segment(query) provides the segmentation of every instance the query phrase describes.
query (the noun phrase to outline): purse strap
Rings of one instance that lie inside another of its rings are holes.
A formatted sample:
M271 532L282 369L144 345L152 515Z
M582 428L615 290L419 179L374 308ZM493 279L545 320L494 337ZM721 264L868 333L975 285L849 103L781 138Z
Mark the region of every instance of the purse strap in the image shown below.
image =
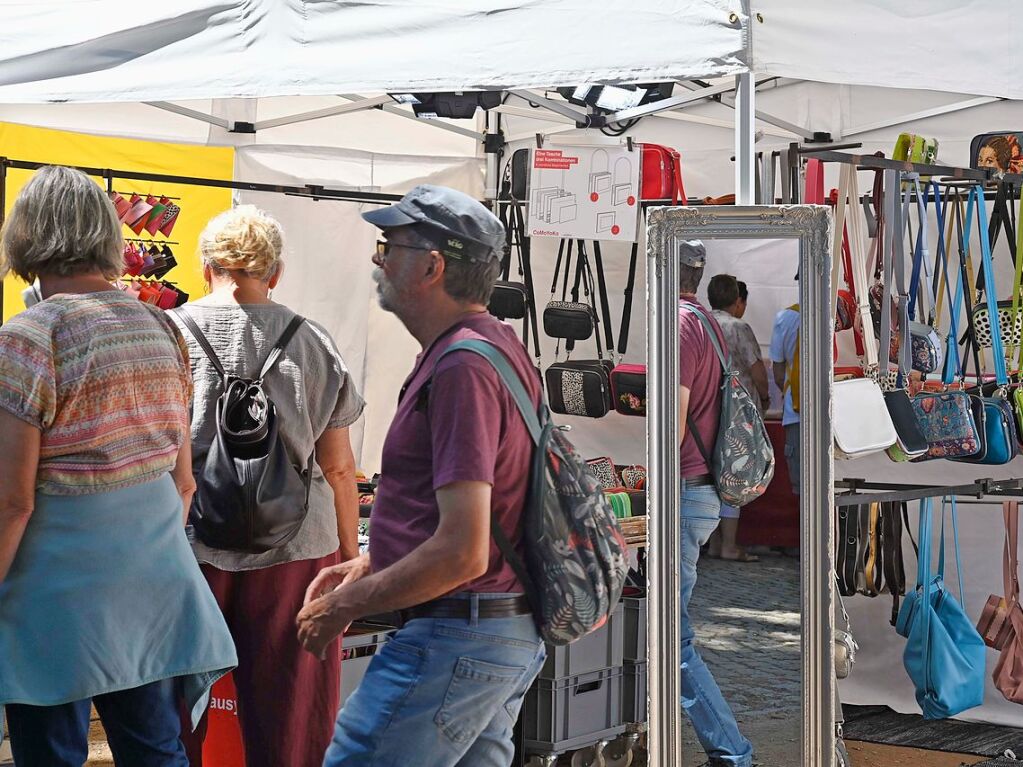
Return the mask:
M638 259L638 242L634 242L631 249L629 269L624 294L624 303L621 324L618 339L618 351L620 359L624 358L627 349L632 310L634 289Z
M1023 248L1023 226L1017 225L1016 230L1014 283L1012 305L1012 338L1016 336L1015 329L1019 320L1019 315L1021 307L1021 293L1023 293ZM1008 348L1007 353L1010 360L1015 358L1017 372L1023 369L1023 343L1021 343L1017 350L1013 344ZM1020 189L1019 204L1020 213L1018 219L1023 219L1023 188Z
M839 263L842 259L837 257L843 242L847 242L850 256L849 261L854 296L856 300L863 338L864 356L864 370L873 371L878 367L877 350L869 304L869 291L867 287L867 266L864 250L862 220L854 206L852 215L848 215L848 231L846 233L847 205L856 206L859 195L856 171L851 165L843 164L840 171L840 185L836 202L836 232L846 232L845 238L836 236L833 242L832 307L837 305Z
M890 339L893 327L891 313L891 288L894 281L897 294L897 307L899 314L899 339L898 364L900 370L909 371L912 363L909 330L908 296L905 286L905 267L902 213L899 197L901 178L900 172L896 170L885 170L885 192L884 203L886 223L884 228L885 262L885 277L883 283L882 326L882 340ZM890 340L889 345L882 349L883 359L888 362L890 358ZM887 364L883 368L887 370Z
M977 184L970 188L967 206L967 215L964 227L964 243L968 243L970 239L974 207L977 214L977 227L981 243L982 269L988 284L993 289L984 291L987 303L992 340L992 356L994 361L996 380L1000 387L1008 386L1008 380L1004 348L1002 344L997 302L994 288L995 284L992 255L988 233L986 207L983 189Z
M517 234L520 251L520 260L523 278L527 294L527 317L524 321L524 335L526 335L526 327L530 328L534 344L534 353L537 369L541 368L542 364L540 338L538 330L538 313L535 294L531 260L531 238L526 235L525 218L523 214L523 206L517 201L512 201L511 215L514 228Z
M1003 506L1003 518L1005 529L1005 543L1003 557L1003 575L1004 597L1011 611L1012 604L1020 602L1020 591L1018 567L1018 545L1019 505L1018 501L1004 501Z
M936 295L934 287L934 270L931 265L928 241L928 222L926 200L918 173L905 174L906 180L912 183L912 187L905 190L903 213L906 220L910 240L914 242L914 252L909 297L908 313L911 320L916 318L916 307L921 279L927 286L928 290L927 297L930 303L926 323L935 328L935 317ZM918 224L915 242L912 235L912 223L909 213L909 207L915 196ZM925 316L921 308L920 317Z
M598 289L605 334L606 344L610 358L614 361L614 351L615 345L612 326L607 286L599 240L593 240L593 251L594 267L596 272Z

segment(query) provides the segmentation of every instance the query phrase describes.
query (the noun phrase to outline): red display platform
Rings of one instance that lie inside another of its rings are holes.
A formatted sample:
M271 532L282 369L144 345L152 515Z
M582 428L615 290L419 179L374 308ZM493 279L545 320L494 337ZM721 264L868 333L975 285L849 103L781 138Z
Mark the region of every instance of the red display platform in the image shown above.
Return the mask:
M740 545L748 546L757 545L793 548L800 546L799 497L792 492L787 463L784 454L785 437L781 421L765 421L774 450L775 460L775 471L773 479L764 495L742 508L737 540Z

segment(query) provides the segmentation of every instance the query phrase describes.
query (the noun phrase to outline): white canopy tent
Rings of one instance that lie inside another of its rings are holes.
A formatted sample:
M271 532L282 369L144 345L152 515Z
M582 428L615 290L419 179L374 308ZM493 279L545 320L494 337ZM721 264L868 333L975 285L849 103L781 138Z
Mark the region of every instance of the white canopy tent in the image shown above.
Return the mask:
M491 130L499 113L509 153L541 133L569 141L600 134L576 128L571 106L546 89L587 83L679 82L669 106L658 103L628 135L681 149L689 196L715 196L739 189L740 199L752 192L752 150L775 150L825 131L832 139L864 142L864 151L889 150L902 129L940 138L942 163L965 166L973 134L1023 125L1023 86L1014 77L1020 57L1011 37L1012 0L877 0L840 4L764 0L753 5L725 0L642 0L637 4L573 0L424 3L392 0L366 4L291 0L188 0L151 8L114 0L25 2L0 0L0 121L168 141L236 146L236 179L399 192L425 180L446 183L478 196L494 193L501 168L483 152L484 120L422 120L381 93L502 89L517 92L489 116ZM315 279L285 279L279 297L331 329L363 390L371 393L361 453L365 467L374 468L398 387L416 349L394 320L376 309L369 283L371 235L356 217L360 206L245 192L237 199L255 202L280 217L290 236L291 275L315 275ZM879 649L850 690L854 702L877 702L912 711L912 699L889 689L902 644L883 632L880 609L862 616ZM642 462L645 447L642 421L611 416L598 422L571 418L583 454L602 455L613 445L620 460ZM535 245L536 287L541 301L553 270L550 245ZM631 359L642 360L646 314L639 300L633 308ZM628 250L605 250L609 284L623 285ZM1014 713L1001 704L972 711L974 718L1009 724ZM751 263L750 288L775 283ZM621 316L621 294L612 296L612 314ZM317 226L309 226L310 206L316 206ZM756 327L764 345L770 328ZM732 155L740 156L738 185Z

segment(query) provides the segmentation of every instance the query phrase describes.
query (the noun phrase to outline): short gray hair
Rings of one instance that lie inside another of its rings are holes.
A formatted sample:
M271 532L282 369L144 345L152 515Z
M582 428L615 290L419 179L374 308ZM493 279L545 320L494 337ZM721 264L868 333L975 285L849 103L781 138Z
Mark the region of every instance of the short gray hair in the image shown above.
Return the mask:
M441 253L445 261L444 284L445 291L453 298L459 301L487 305L490 300L495 284L501 272L500 254L496 253L486 262L453 258L443 255L443 249L437 240L442 236L429 227L413 225L409 228L421 246L431 248Z
M680 263L678 267L679 290L683 293L692 294L696 294L704 272L704 266L695 267Z
M41 275L71 276L99 272L111 280L124 272L123 253L124 247L120 223L113 204L97 183L81 171L61 166L46 166L39 170L21 190L0 233L0 279L10 272L30 283Z

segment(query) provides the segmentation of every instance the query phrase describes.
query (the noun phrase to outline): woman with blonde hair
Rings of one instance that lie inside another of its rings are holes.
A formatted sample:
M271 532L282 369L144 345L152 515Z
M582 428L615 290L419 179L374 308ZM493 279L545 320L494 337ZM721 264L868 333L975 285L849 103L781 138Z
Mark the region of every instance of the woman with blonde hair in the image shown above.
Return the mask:
M340 646L333 648L324 664L301 648L293 625L308 586L320 570L357 556L358 497L348 428L360 417L364 404L328 331L313 321L303 320L261 386L275 406L278 428L291 464L305 469L314 453L306 516L296 534L281 545L259 553L229 549L203 532L202 519L193 514L193 551L235 637L240 662L234 676L238 697L238 713L248 766L319 767L331 737L340 697ZM266 356L297 315L269 297L283 275L283 234L277 220L248 204L225 212L210 221L201 235L199 247L208 295L182 308L214 350L227 375L254 379ZM225 389L223 381L193 332L179 316L188 345L194 381L192 435L197 480L202 483L202 465L216 435L216 402ZM200 765L204 725L186 743L193 766Z
M188 425L191 385L184 339L162 311L115 289L110 282L123 272L121 227L111 202L96 183L78 170L47 166L34 175L18 196L0 235L0 277L10 272L29 283L38 278L42 300L0 327L0 599L0 704L5 705L15 762L21 767L80 767L87 760L90 702L96 706L117 763L142 767L188 767L180 736L179 695L192 722L204 711L211 684L237 663L230 633L189 549L182 518L194 491Z

